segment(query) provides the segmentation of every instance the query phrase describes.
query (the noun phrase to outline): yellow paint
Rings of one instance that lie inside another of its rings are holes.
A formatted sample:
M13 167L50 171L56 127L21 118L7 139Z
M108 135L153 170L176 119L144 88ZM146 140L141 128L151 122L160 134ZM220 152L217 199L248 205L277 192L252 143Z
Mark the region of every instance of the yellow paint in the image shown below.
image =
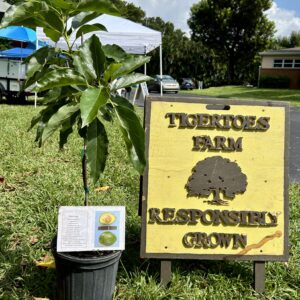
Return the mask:
M246 246L243 250L238 253L238 255L244 255L246 254L253 249L260 249L262 246L275 238L280 238L282 236L282 232L280 231L276 231L275 233L269 236L267 236L258 243L257 244L253 244Z
M269 241L259 248L252 249L244 255L282 255L284 248L284 151L285 125L285 109L281 107L251 106L232 105L230 111L215 111L206 109L206 104L192 103L161 102L153 101L151 109L149 148L149 162L147 208L199 209L203 210L212 209L245 211L267 211L278 215L278 226L267 228L228 226L206 226L199 224L194 226L188 225L169 225L147 224L146 233L146 253L199 254L238 254L242 249L223 248L209 249L203 249L185 248L182 243L182 237L188 232L204 232L208 234L213 232L247 234L247 245L256 244L267 236L272 235L276 231L282 232L281 236ZM193 168L198 161L215 155L219 155L232 161L236 161L247 178L248 185L245 194L237 194L235 198L229 201L229 206L216 206L203 202L212 199L212 194L207 198L187 197L185 186ZM226 114L262 117L270 117L270 128L264 132L233 130L184 129L168 128L169 119L164 116L170 112L191 113ZM219 135L234 138L243 137L243 152L208 152L192 151L192 137L196 135L208 135L212 137Z

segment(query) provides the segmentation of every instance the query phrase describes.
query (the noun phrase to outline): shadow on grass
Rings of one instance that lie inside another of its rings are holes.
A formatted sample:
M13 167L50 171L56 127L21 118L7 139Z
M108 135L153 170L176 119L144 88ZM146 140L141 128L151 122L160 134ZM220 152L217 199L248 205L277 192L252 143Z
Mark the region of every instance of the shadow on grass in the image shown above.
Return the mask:
M0 263L1 267L0 278L0 289L1 299L26 299L32 297L47 297L53 300L53 293L55 281L55 271L51 270L46 270L38 268L22 248L22 241L19 239L17 234L11 231L8 224L4 225L0 224ZM24 295L24 291L26 291L26 295Z
M194 271L200 273L205 277L209 274L224 275L229 278L237 278L248 285L252 283L253 276L252 269L252 263L248 262L232 261L201 260L183 260L179 259L172 261L172 269L177 270L180 274L185 275ZM119 272L132 273L138 270L139 272L144 271L150 276L155 278L159 278L160 266L160 259L140 259L140 224L137 222L133 222L127 225L126 234L126 249L123 253L121 258L122 260L122 264L119 268Z
M14 105L23 106L34 106L34 101L24 101L16 99L15 101L15 99L13 100L7 101L3 100L5 101L0 101L0 106L3 105L12 105L16 106ZM37 104L38 106L40 105L38 104Z

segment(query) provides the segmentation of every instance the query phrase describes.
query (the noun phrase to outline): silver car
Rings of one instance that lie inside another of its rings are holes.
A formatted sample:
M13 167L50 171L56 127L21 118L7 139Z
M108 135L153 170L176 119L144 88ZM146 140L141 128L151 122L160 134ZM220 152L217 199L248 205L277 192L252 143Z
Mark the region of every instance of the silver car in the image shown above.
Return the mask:
M160 76L161 75L155 75L153 80L149 81L147 85L148 85L148 88L149 92L160 92L160 85L162 81L162 88L163 92L171 92L178 93L178 92L180 89L179 83L172 77L169 75L162 75L162 79Z

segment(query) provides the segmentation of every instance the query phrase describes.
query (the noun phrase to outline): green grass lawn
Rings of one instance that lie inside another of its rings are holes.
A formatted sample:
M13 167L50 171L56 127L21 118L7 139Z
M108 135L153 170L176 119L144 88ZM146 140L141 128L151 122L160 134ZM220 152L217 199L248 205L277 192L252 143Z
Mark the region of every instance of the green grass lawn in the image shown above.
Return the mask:
M196 94L200 96L202 95L206 96L222 98L239 99L264 100L272 100L289 101L292 106L300 106L300 89L267 89L250 87L240 86L224 86L220 87L212 87L207 89L199 90L195 89L191 91L181 91L181 93L188 94Z
M37 148L33 143L35 132L26 132L32 117L40 108L35 109L31 106L0 105L0 221L0 299L32 299L38 297L53 299L55 270L37 268L35 262L51 254L50 242L56 232L58 207L62 205L83 205L83 195L80 158L81 142L79 138L72 136L64 152L58 152L57 135L50 139L43 148ZM258 296L252 288L252 263L232 261L175 261L173 265L172 282L168 288L163 287L158 283L160 263L156 260L140 260L139 255L141 221L137 214L139 191L139 177L128 162L126 154L118 132L111 128L109 134L113 141L110 150L110 157L101 184L111 186L110 190L103 192L96 192L94 186L90 187L90 205L126 205L127 212L126 227L126 249L123 253L119 269L115 299L149 300L176 299L188 300L205 299L300 299L300 237L300 185L290 185L290 258L288 264L280 263L267 263L266 274L266 296Z

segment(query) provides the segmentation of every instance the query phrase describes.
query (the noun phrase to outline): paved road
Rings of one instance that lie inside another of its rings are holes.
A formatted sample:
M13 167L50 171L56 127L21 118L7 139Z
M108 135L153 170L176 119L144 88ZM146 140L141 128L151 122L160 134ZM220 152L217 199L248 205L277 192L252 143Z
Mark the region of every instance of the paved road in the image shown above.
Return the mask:
M290 136L290 165L289 172L290 182L293 183L300 183L300 107L293 107L291 108L290 119L290 129L291 127ZM181 95L177 95L171 94L168 96L171 96L177 98L181 98L185 96ZM144 106L143 101L139 100L135 103L140 106ZM159 94L153 94L153 96L159 96ZM200 96L192 95L188 95L191 96L199 97ZM202 95L201 98L203 98Z

